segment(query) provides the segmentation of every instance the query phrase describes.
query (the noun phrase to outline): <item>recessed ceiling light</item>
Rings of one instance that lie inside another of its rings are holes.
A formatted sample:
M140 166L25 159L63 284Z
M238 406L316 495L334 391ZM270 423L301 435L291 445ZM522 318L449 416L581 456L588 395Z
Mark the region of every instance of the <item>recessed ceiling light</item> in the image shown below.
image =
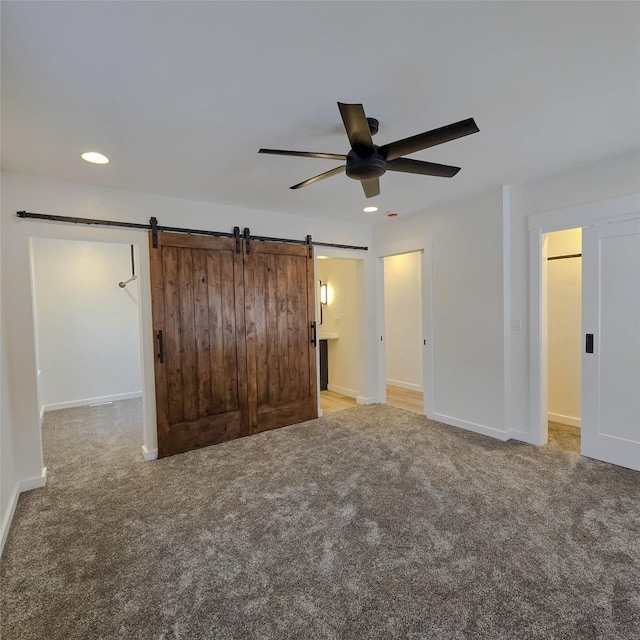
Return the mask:
M109 159L104 155L100 153L91 151L90 152L86 152L81 155L82 159L88 162L98 164L105 164L109 163Z
M363 209L363 211L369 213L378 211L378 207L372 206L368 206Z

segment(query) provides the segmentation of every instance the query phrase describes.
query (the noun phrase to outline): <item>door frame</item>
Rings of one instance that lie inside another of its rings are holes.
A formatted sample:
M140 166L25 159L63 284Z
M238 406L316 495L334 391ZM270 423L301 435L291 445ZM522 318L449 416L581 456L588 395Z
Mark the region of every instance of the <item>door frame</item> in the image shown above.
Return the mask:
M151 305L149 275L149 258L146 237L141 237L137 231L126 231L118 229L98 229L78 227L71 232L63 227L49 229L45 232L30 234L27 239L27 246L29 265L30 300L31 304L34 345L36 356L34 363L34 378L38 378L36 313L35 302L35 285L33 240L39 238L50 240L62 240L106 244L133 245L137 277L134 282L138 289L138 327L140 342L140 368L142 399L141 452L144 459L148 461L157 459L157 446L155 430L155 385L153 375L153 347L148 336L151 332ZM40 413L40 397L39 384L36 382L36 404L38 412L40 429L39 435L41 459L43 450L41 429L44 415ZM130 265L123 265L123 273L125 276ZM149 375L148 362L151 362L151 375Z
M528 217L529 243L529 354L530 404L529 428L532 444L543 445L548 442L548 391L547 370L548 366L547 281L547 253L545 238L547 233L562 230L585 227L632 219L640 217L640 193L532 215Z
M360 360L359 365L361 371L359 375L359 383L357 391L356 403L363 405L371 404L378 401L371 391L374 387L370 379L373 374L373 359L369 356L372 352L371 335L366 319L372 316L370 308L372 297L369 293L370 267L370 253L356 250L316 246L314 250L314 282L318 282L318 258L337 259L348 259L358 261L361 271L355 286L363 288L356 291L362 305L362 320L359 329L364 334L364 347L359 355ZM320 389L320 362L319 343L316 348L317 390L318 416L322 417ZM315 299L316 321L319 322L320 314L320 303L317 285L315 289Z
M385 314L384 277L384 258L399 255L418 252L421 256L422 330L427 345L423 345L422 358L423 388L423 415L435 420L433 401L435 393L434 384L433 290L432 285L433 261L433 249L432 238L429 234L424 240L410 240L397 243L391 248L376 254L376 262L377 338L377 402L386 403L386 337Z

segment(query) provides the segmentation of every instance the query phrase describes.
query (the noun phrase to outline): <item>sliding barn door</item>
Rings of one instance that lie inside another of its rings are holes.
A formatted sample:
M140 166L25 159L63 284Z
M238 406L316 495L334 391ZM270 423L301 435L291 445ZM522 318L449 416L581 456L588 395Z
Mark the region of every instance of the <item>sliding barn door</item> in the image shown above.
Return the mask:
M248 435L248 423L243 273L243 255L236 251L236 241L231 239L159 232L157 249L150 246L153 320L157 351L155 363L158 446L158 455L162 457Z
M640 219L583 228L583 319L582 326L585 338L582 360L582 400L581 451L583 455L640 471Z
M244 271L249 411L250 434L316 418L317 412L314 263L308 246L269 242L252 242L245 249Z
M155 364L158 449L159 458L317 417L314 263L308 246L266 242L249 242L203 236L158 232L158 248L150 247L153 321L157 350Z

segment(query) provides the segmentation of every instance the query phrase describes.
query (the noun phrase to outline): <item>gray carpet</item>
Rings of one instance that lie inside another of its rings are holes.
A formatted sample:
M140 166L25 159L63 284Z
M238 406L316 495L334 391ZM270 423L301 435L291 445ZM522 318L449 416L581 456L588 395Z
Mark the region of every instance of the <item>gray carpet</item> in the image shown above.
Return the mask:
M640 474L580 457L561 442L570 432L542 449L515 442L504 443L429 421L422 416L386 406L357 407L310 422L147 464L140 458L140 402L135 400L94 408L71 409L47 414L44 429L48 485L21 496L2 562L2 640L143 639L440 639L635 639L640 638Z

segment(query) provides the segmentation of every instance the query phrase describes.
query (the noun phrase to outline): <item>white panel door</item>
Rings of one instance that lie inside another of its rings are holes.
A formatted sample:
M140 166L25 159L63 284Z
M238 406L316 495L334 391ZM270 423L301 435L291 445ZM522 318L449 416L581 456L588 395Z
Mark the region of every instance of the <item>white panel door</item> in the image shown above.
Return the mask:
M583 228L583 345L582 368L582 455L640 471L640 219L591 227ZM593 353L587 353L587 334L593 334Z

